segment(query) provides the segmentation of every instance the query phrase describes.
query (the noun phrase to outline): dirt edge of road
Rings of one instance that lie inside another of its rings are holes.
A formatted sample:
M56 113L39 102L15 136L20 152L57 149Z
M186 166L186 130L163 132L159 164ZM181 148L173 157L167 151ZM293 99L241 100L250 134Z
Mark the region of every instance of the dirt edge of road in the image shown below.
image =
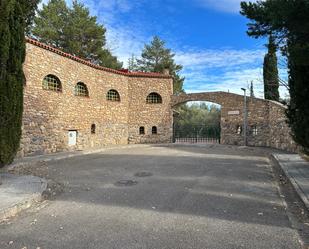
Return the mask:
M300 237L300 242L303 249L309 249L309 212L305 205L294 188L290 180L285 174L278 162L271 154L269 157L273 175L275 181L278 189L278 192L285 206L287 214L291 223L293 229L297 230Z

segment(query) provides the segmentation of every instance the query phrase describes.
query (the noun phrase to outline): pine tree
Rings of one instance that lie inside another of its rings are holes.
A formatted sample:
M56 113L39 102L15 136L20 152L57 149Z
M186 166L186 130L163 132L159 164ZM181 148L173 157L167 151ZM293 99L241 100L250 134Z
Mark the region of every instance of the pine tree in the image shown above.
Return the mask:
M5 0L0 2L0 85L0 167L1 167L12 162L19 147L21 135L21 131L23 107L23 86L25 79L22 66L25 58L25 41L24 36L27 25L31 23L31 18L34 14L34 10L38 1L16 0Z
M103 66L118 69L122 67L122 63L117 60L117 57L113 56L107 48L104 48L106 44L106 40L105 36L106 30L103 25L97 24L97 17L91 16L88 8L76 0L73 1L72 8L69 8L64 0L50 0L47 5L43 5L42 10L38 11L38 14L34 21L35 24L32 30L32 34L40 41L59 48L66 52L85 59L89 60L93 63Z
M290 101L287 114L289 124L291 128L294 139L297 143L303 147L305 152L309 153L309 62L309 1L307 0L268 0L264 1L259 1L255 3L250 3L242 2L241 5L242 10L241 13L251 20L247 34L256 38L268 36L270 34L274 35L281 43L281 48L288 60L289 78L289 85Z
M182 70L182 66L175 63L174 58L175 54L172 53L171 50L165 47L165 42L157 36L155 36L149 45L146 43L141 55L141 59L137 59L138 69L147 72L154 72L163 73L165 69L168 69L170 73L174 78L174 94L179 94L184 92L183 87L184 77L179 76L179 72Z
M47 5L43 4L42 10L39 10L37 15L34 19L34 26L31 31L34 36L40 41L47 44L54 46L60 49L67 49L67 38L64 34L64 30L66 29L68 21L69 10L66 4L65 0L50 0Z
M276 54L277 48L274 37L271 34L269 37L269 41L268 45L266 45L268 49L268 53L265 55L263 68L264 90L264 98L270 100L279 101L279 80L277 62L277 58Z

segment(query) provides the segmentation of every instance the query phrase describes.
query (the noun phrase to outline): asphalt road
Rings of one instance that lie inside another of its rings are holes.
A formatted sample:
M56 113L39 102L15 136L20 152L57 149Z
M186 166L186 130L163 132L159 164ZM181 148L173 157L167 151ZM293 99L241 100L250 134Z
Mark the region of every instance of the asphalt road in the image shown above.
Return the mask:
M282 201L278 193L277 185L273 178L270 164L262 152L229 146L179 146L138 146L130 148L114 149L101 153L68 159L48 164L48 177L64 184L64 192L42 206L27 212L0 226L0 248L55 249L101 248L106 249L236 249L244 248L269 249L300 249L297 232L292 229Z

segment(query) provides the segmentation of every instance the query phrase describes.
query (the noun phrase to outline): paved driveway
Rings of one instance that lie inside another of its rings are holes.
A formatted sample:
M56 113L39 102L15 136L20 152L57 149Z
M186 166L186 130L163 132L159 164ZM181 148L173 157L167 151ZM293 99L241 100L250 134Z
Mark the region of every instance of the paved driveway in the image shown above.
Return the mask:
M127 148L108 150L104 153L72 158L48 164L49 177L65 184L65 192L58 196L45 207L35 211L25 213L12 220L11 224L0 225L0 248L53 249L57 248L68 249L88 248L117 249L226 249L254 248L259 249L299 249L297 233L292 229L272 176L270 164L262 153L230 146L194 146L135 146Z

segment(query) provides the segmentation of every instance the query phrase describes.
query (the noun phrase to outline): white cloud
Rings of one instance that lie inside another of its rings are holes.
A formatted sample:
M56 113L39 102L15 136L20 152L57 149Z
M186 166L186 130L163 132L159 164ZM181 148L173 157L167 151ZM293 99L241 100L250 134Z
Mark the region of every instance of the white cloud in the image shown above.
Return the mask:
M197 79L193 74L193 78L189 79L185 87L186 87L187 92L196 92L203 91L201 92L214 91L226 91L235 93L242 94L241 88L248 88L251 81L253 81L255 94L258 98L263 96L263 86L261 80L262 75L261 68L257 66L257 68L246 69L230 70L217 75L216 76L204 74L203 72L199 73Z
M149 40L149 37L145 36L142 24L137 20L135 21L125 22L118 16L129 12L133 8L138 8L143 2L143 0L137 0L133 1L127 0L82 0L82 1L90 10L91 15L94 15L98 17L98 22L103 24L106 28L106 34L107 42L106 47L110 49L114 55L116 55L120 61L124 62L124 66L126 66L129 57L133 54L136 56L140 54L145 42Z
M224 49L218 49L214 50L192 51L186 52L178 51L176 54L175 59L177 63L181 64L185 67L190 68L194 67L195 68L199 67L202 68L229 67L247 64L259 63L263 57L265 52L264 50L246 50Z
M207 8L212 9L216 9L214 10L230 13L239 13L240 9L240 4L241 0L196 0L198 3L200 5ZM255 2L255 0L250 0L251 2Z
M144 46L144 42L148 39L140 33L137 32L135 33L130 30L125 30L121 28L116 28L111 26L107 26L107 46L112 52L112 53L116 55L120 61L124 62L124 65L126 68L128 60L132 55L132 53L135 57L140 55L141 52Z
M188 78L185 84L185 91L189 93L199 92L220 91L226 91L239 94L243 94L241 88L246 88L249 95L249 89L251 81L253 82L254 86L254 92L256 97L263 98L264 94L263 78L263 74L262 67L250 68L230 68L222 73L214 75L213 73L209 75L203 71L194 71L187 73L185 71L184 75ZM287 88L283 86L280 86L279 90L281 98L285 98L289 96ZM287 72L284 70L279 70L279 74L282 79Z
M256 50L246 50L224 49L217 49L213 50L196 51L192 50L188 52L177 51L176 62L185 66L182 73L186 78L184 87L187 92L227 91L235 93L242 94L241 88L245 88L249 89L250 84L253 80L255 96L262 98L264 94L263 89L263 73L262 68L264 55L266 51L262 49ZM280 87L280 96L284 98L289 94L285 87ZM287 73L285 69L279 69L280 78L286 79Z

